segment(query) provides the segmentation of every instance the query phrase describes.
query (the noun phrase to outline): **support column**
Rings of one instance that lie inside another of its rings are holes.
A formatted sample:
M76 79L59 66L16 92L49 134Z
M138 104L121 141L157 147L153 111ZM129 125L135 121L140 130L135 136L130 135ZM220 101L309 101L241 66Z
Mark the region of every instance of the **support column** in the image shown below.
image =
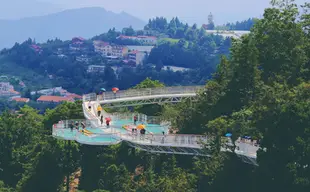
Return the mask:
M70 171L69 167L70 163L70 154L71 146L71 142L69 139L67 142L67 148L68 146L67 151L67 166L66 164L67 171L66 169L67 173L66 187L66 191L69 192L70 188Z

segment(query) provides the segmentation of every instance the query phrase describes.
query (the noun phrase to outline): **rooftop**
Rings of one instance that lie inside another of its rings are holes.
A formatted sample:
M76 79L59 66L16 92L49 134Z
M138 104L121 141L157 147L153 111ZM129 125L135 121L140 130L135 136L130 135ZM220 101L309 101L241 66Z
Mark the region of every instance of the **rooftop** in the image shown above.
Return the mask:
M30 101L30 99L28 98L14 98L11 100L18 102L26 102L26 103Z
M155 47L153 46L128 46L126 47L130 50L137 50L141 52L149 52L147 53L151 52L151 50Z
M140 39L145 38L153 39L157 39L157 37L153 36L129 36L121 35L117 38L131 39L138 39L136 38Z
M74 40L85 41L85 39L81 37L73 37L72 40Z
M65 102L63 101L71 102L75 100L69 97L53 96L41 95L43 96L40 96L37 100L37 101L48 102L57 102L55 103L61 102Z
M82 99L82 96L72 93L70 95L69 93L66 97L74 99Z

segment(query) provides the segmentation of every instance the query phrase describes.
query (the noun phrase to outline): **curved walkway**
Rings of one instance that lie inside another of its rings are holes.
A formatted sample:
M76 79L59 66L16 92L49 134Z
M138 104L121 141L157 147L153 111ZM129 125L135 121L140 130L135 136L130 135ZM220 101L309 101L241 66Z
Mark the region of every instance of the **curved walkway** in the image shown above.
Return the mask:
M116 93L110 92L105 92L104 94L97 96L94 93L85 95L83 97L83 102L90 101L97 101L101 104L107 105L112 104L117 107L128 106L132 106L148 104L160 103L164 103L171 102L171 103L178 102L185 98L193 98L197 95L197 91L205 87L203 86L178 86L174 87L154 88L146 89L132 89L120 91Z
M100 119L97 115L96 108L102 104L126 101L136 101L152 99L172 98L181 97L179 98L195 97L198 90L204 87L202 86L197 86L195 87L170 87L150 89L143 89L123 91L119 91L116 95L111 92L106 92L104 96L97 96L94 94L83 95L83 110L85 118L88 120L88 124L87 128L100 131L88 136L79 131L73 130L71 134L67 124L55 124L53 128L53 136L59 138L70 140L75 140L80 143L92 145L110 145L119 143L123 141L127 142L130 146L143 150L156 153L167 153L193 155L208 155L203 147L202 143L208 143L207 137L202 135L178 134L168 134L164 135L160 134L145 134L147 135L134 134L130 132L122 133L115 131L113 123L112 121L111 128L108 129L101 125ZM237 148L234 152L241 157L244 162L256 165L256 152L259 147L238 141L236 144ZM112 114L107 113L103 110L101 114L105 120L106 116L115 119ZM222 148L223 151L232 151L227 148ZM232 143L228 141L228 145L232 145Z

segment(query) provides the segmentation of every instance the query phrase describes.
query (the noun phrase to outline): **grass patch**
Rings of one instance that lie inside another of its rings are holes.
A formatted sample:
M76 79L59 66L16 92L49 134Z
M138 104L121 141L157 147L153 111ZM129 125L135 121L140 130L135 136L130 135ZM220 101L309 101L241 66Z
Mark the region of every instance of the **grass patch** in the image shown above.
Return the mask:
M178 43L180 39L166 38L161 38L160 40L159 38L159 42L158 40L159 44L161 44L167 42L174 43Z

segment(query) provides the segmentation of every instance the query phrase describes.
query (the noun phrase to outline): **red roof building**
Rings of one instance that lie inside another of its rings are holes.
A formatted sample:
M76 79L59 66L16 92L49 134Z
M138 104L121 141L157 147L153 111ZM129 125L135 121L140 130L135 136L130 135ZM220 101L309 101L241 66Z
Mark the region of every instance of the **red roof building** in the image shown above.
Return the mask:
M73 102L74 100L74 99L69 97L53 96L44 95L40 96L37 100L37 102L51 102L55 103L66 102Z
M82 99L82 96L72 93L73 94L69 94L65 97L69 98L76 99Z
M73 38L72 39L72 43L82 43L86 40L84 38L80 37L75 37Z
M35 52L39 52L38 53L42 51L42 48L40 46L33 44L30 46Z
M11 100L18 102L25 102L26 103L30 101L30 99L28 98L14 98Z

